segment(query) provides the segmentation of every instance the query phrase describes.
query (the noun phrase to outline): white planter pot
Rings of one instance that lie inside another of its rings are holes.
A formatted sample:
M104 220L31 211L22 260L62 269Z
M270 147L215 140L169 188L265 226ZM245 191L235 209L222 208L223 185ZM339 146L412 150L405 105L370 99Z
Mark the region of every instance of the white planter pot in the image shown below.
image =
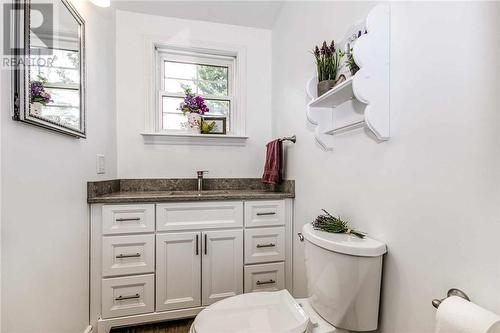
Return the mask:
M43 106L42 104L38 102L33 102L35 103L31 103L31 108L30 112L32 115L41 116L42 112L42 108Z
M201 133L201 115L197 113L189 113L187 116L188 120L187 127L187 131L190 133L197 133L197 134Z

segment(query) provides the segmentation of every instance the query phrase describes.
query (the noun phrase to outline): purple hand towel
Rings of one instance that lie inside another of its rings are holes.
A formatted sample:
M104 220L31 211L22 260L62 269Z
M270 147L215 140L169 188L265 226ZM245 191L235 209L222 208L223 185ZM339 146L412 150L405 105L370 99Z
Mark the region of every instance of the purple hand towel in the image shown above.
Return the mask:
M274 184L279 184L282 180L283 154L283 148L281 140L277 139L268 143L267 146L266 161L262 178L262 183Z

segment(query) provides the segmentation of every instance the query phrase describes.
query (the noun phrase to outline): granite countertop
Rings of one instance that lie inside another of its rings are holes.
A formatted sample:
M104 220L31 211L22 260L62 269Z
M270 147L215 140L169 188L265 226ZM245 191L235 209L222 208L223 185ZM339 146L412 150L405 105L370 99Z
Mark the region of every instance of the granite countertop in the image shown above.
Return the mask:
M219 178L217 179L204 179L204 188L202 192L197 191L197 179L123 179L92 182L88 182L88 203L132 203L182 201L246 200L294 198L294 180L286 180L281 184L277 186L262 184L259 178Z

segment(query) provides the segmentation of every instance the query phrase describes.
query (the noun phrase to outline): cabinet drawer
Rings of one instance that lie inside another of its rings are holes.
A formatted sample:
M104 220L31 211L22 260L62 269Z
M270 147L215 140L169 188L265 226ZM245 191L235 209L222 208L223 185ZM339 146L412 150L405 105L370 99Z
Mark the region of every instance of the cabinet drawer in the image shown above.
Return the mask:
M222 202L196 202L174 203L167 203L157 204L157 230L164 231L168 231L192 229L223 228L241 227L243 224L243 202L220 201Z
M146 235L108 236L103 237L102 246L102 276L111 276L133 274L142 274L154 272L154 246L155 242L153 233Z
M102 209L102 229L103 234L118 234L144 232L154 232L154 204L143 204L141 205L105 205Z
M245 264L261 263L275 261L281 261L285 259L285 227L275 227L271 228L267 228L245 229Z
M111 278L102 280L102 318L108 318L140 314L146 313L154 311L154 274L144 275L128 277Z
M245 286L245 293L259 291L276 291L284 289L284 263L283 262L279 263L275 263L245 266L244 270L245 278L244 284Z
M249 227L262 226L266 226L285 225L285 204L283 200L276 200L274 201L253 201L245 202L245 226Z

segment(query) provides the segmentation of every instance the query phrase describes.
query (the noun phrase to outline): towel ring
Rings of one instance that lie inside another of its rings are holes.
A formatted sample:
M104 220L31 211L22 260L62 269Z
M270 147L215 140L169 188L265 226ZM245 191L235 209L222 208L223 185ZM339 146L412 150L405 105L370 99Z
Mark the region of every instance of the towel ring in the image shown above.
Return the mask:
M456 288L453 288L449 290L446 297L440 300L439 299L435 299L432 301L432 305L436 308L438 308L443 301L447 298L453 296L457 296L462 298L468 301L470 301L470 299L467 294L462 291L461 290Z

